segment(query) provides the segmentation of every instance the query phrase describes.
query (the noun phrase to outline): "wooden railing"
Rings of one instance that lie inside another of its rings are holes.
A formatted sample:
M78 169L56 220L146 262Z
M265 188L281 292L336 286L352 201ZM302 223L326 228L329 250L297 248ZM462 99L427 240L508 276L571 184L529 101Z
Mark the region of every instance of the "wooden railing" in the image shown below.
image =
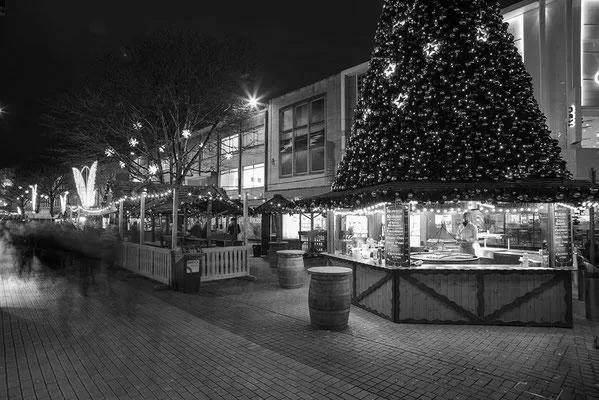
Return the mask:
M118 259L118 265L127 270L167 285L172 285L175 275L173 269L171 250L126 242L122 244ZM203 257L200 263L201 273L201 281L203 282L249 276L248 248L241 246L233 247L211 248L202 249ZM176 259L180 261L182 254L176 252Z
M171 251L172 250L124 242L121 247L120 255L118 259L118 265L127 270L139 274L148 278L162 283L168 285L172 284L172 262Z
M236 246L232 247L210 248L202 250L206 255L201 265L202 271L201 282L233 278L245 276L249 276L248 253L248 248L241 246Z

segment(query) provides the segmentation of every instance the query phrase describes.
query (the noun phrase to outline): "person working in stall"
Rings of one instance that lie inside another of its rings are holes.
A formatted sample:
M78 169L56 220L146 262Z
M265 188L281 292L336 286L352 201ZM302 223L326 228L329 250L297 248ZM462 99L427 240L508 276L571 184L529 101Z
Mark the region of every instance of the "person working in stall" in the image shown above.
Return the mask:
M469 254L476 255L475 250L475 243L478 244L478 235L477 228L471 221L471 213L466 211L463 215L463 222L457 226L456 238L460 244L463 252Z

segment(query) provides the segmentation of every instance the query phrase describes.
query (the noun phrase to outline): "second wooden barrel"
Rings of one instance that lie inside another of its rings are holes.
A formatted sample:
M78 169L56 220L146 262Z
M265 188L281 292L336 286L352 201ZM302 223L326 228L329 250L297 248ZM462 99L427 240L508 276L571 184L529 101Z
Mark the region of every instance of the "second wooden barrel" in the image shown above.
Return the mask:
M284 288L298 288L303 286L305 282L305 278L306 274L304 268L303 256L305 252L297 250L281 250L277 252L278 262L278 273L279 285Z
M281 241L283 242L269 242L268 261L269 259L270 267L272 268L276 268L278 263L277 256L277 252L281 250L285 250L288 249L289 243L285 241Z
M310 275L309 300L309 310L311 323L320 329L339 330L347 328L351 302L351 280L352 270L349 268L331 266L333 267L315 267L307 269Z

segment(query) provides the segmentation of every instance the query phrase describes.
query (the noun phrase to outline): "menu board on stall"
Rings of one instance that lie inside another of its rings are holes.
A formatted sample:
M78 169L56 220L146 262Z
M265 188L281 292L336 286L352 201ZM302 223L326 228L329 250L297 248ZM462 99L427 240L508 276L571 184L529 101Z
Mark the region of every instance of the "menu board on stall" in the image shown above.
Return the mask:
M409 237L408 210L406 206L400 203L392 203L387 206L386 211L385 251L385 262L387 266L394 266L409 267Z
M553 249L555 264L553 265L557 268L564 267L569 267L573 265L571 226L570 209L556 205L554 212L554 228Z

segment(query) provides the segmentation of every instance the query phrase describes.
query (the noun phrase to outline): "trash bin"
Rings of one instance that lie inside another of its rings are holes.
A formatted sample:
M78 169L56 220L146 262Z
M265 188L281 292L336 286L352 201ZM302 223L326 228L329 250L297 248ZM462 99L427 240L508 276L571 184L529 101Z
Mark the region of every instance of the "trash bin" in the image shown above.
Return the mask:
M206 254L204 253L198 253L196 254L184 254L181 260L178 261L176 265L177 276L175 280L176 284L175 290L181 291L185 293L195 294L199 293L201 278L202 264Z
M585 297L586 317L588 320L599 321L599 268L587 262L584 262L585 290Z
M261 257L261 245L254 245L252 246L253 252L253 256L256 257Z

